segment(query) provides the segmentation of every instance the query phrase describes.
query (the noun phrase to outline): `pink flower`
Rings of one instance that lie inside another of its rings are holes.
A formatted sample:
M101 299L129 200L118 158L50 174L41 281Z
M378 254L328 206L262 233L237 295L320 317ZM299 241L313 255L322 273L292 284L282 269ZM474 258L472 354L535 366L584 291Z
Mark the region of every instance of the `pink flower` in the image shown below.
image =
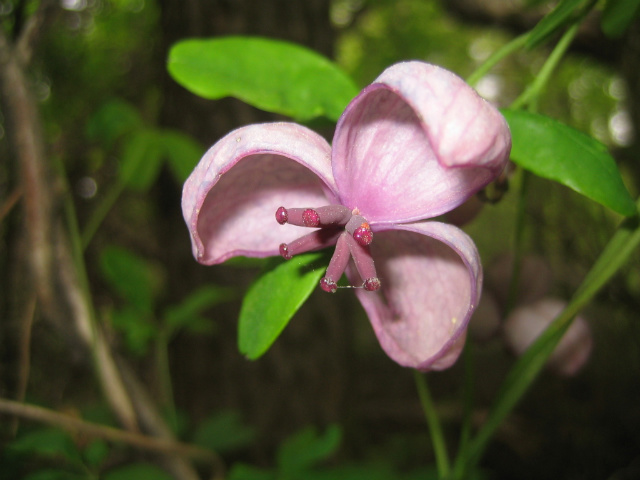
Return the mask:
M344 270L355 289L383 349L397 363L422 370L445 369L455 362L464 342L467 323L479 300L483 273L477 249L470 238L456 227L435 221L424 221L451 211L500 174L508 158L511 142L508 127L500 113L457 76L437 66L415 61L400 63L387 69L349 104L339 120L331 147L321 136L300 125L288 123L249 125L227 134L206 153L184 186L182 206L197 261L211 266L234 256L264 257L280 254L286 258L307 251L336 245L335 252L320 285L323 290L334 293Z

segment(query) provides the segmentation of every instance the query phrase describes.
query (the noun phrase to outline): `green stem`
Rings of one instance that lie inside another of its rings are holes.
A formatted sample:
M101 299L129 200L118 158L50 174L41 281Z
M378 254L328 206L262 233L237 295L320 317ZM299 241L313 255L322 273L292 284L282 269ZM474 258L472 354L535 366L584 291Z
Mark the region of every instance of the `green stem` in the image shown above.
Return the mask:
M625 219L589 272L565 309L552 323L516 363L509 373L497 397L497 401L490 412L486 422L473 440L464 457L459 456L454 469L454 478L462 478L480 459L488 443L499 426L533 382L576 315L626 262L631 253L640 245L640 215ZM636 206L640 211L640 199Z
M493 68L498 63L503 59L521 48L525 45L530 35L530 31L515 38L492 54L467 78L467 83L473 86Z
M472 418L474 399L474 382L475 374L473 352L473 342L466 342L464 347L463 356L465 369L463 397L463 418L460 436L460 441L459 445L458 456L464 456L469 444L471 438L472 424Z
M579 22L575 22L572 26L568 28L547 59L537 76L529 86L512 104L510 108L515 109L521 108L525 105L532 105L539 96L541 92L548 82L553 72L566 52L578 31L579 26Z
M168 351L168 347L170 335L163 327L159 332L155 344L156 373L160 384L161 397L161 403L166 410L168 421L176 434L177 430L177 416L175 406Z
M91 216L86 224L81 236L82 250L86 249L94 235L106 216L113 206L125 187L125 183L118 179L115 184L110 189L99 204L97 208L93 211Z
M506 305L502 314L502 318L506 318L515 305L517 300L523 248L525 223L525 218L528 188L531 173L526 170L522 170L521 182L516 212L514 242L514 257Z
M433 446L438 472L439 478L442 479L448 478L450 470L450 464L446 446L440 422L426 382L425 375L414 369L414 377L420 400L427 422Z

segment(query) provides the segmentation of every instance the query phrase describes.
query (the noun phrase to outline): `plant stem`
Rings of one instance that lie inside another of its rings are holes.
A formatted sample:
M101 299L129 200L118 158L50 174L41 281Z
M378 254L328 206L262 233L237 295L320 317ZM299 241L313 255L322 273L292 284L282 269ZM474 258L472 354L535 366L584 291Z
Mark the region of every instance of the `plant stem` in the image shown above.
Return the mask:
M466 80L469 85L473 86L484 76L498 63L504 58L518 50L525 45L531 32L528 32L515 38L495 52L476 69Z
M472 442L464 457L459 455L454 468L454 478L462 478L480 459L489 441L501 423L511 411L533 382L576 315L595 295L625 263L630 255L640 244L640 215L636 214L623 222L585 278L567 306L515 364L505 380L487 420ZM640 199L635 204L640 211Z
M538 74L529 86L512 104L510 108L515 109L521 108L526 105L533 106L541 92L548 82L553 72L566 52L578 31L579 26L579 22L575 22L572 26L568 28L555 47L549 56Z
M450 470L450 464L446 446L440 422L428 388L425 376L423 373L414 370L414 377L419 396L429 429L434 451L438 472L439 478L444 479L448 478Z

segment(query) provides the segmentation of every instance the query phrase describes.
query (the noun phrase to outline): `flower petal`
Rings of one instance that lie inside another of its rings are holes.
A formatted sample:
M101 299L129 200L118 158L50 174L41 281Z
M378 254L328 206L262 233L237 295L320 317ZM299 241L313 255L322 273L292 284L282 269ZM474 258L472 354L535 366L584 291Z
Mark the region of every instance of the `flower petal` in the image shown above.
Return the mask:
M370 222L396 223L430 218L446 212L461 204L471 195L495 178L502 170L508 159L511 143L508 126L501 114L461 79L447 70L421 62L414 61L397 64L385 70L375 82L361 92L348 106L338 124L333 143L333 173L344 205L359 209Z
M401 365L422 370L439 370L450 367L457 359L463 345L469 319L479 301L482 281L482 271L478 252L471 239L457 227L437 222L422 222L417 224L391 226L392 230L377 232L371 247L382 286L379 292L368 292L358 288L356 293L368 315L381 346L392 359Z
M278 225L274 214L279 206L320 206L337 201L330 163L330 146L321 136L306 128L292 123L274 123L247 126L233 131L213 145L200 161L184 185L182 200L183 215L190 231L194 255L199 262L208 265L219 263L233 256L241 255L257 257L277 255L280 243L288 242L310 231L291 225Z

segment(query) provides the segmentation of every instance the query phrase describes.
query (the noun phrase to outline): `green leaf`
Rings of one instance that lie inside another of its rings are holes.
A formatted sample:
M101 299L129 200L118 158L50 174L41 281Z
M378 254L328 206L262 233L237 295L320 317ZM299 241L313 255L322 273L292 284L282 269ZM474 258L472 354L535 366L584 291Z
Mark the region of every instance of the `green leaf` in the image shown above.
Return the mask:
M195 39L182 41L174 45L169 53L168 70L175 80L190 91L205 98L214 99L231 96L264 110L290 116L302 121L321 116L337 120L348 103L359 91L353 81L335 64L318 53L298 45L277 40L253 37L226 37L213 39Z
M255 439L255 432L253 428L247 426L243 423L239 413L235 411L224 411L215 414L202 422L194 434L193 441L196 444L210 449L219 453L224 453L248 446Z
M67 470L57 469L52 468L50 469L43 469L29 474L22 478L22 480L89 480L94 478L88 471L85 475L73 473Z
M235 463L231 469L228 476L228 480L274 480L277 478L275 474L269 471L264 470L248 465L240 463Z
M204 148L192 138L179 132L170 130L162 130L159 135L171 171L178 182L183 183L195 167L204 152Z
M520 110L502 110L511 130L513 145L510 157L515 163L539 176L556 181L597 202L625 216L633 215L636 211L636 206L624 184L617 166L604 145L591 137L549 117Z
M601 17L601 26L603 31L607 36L615 38L622 36L637 16L640 11L640 0L609 0L606 4Z
M104 480L172 480L173 477L158 467L154 465L143 463L138 463L118 468L111 471L104 475Z
M319 462L325 460L336 451L340 444L342 436L341 428L337 425L330 425L323 435L318 435L314 427L309 427L306 428L284 441L278 451L278 463L280 471L288 473L297 472L302 472L310 468Z
M157 267L150 262L121 247L107 246L102 251L100 255L100 267L102 275L112 288L124 299L140 311L151 312L155 297L160 287L161 273Z
M162 164L164 151L161 136L159 131L151 129L140 129L127 139L123 150L120 168L120 179L128 187L136 191L143 192L149 189L156 179L159 173Z
M559 4L534 27L531 32L527 41L526 48L530 49L534 48L545 41L549 37L572 21L578 14L586 0L562 0Z
M239 350L250 359L256 359L266 352L280 334L291 318L317 286L324 272L321 268L311 268L311 263L322 257L321 253L310 253L296 256L290 260L281 262L277 267L263 275L251 286L244 299L239 317Z
M21 435L14 441L9 444L9 448L13 451L19 453L34 454L45 457L59 458L63 458L72 463L77 464L81 463L81 455L69 434L61 430L54 428L40 429Z
M108 148L112 146L116 140L125 134L141 128L143 124L142 119L137 111L131 104L119 99L112 99L101 106L90 118L86 127L86 133L88 138L92 141L97 141L102 143Z
M111 321L114 328L123 333L127 348L136 355L141 356L145 355L148 351L151 340L157 337L159 333L159 329L151 321L145 313L137 309L126 306L124 308L115 310L111 314Z
M203 318L200 314L204 311L220 303L232 300L236 297L235 291L231 288L227 288L214 285L205 285L192 293L179 304L168 307L165 312L164 319L166 325L174 331L184 328L194 333L199 333L212 332L214 328L214 324L212 319Z
M83 453L83 457L88 465L94 467L99 467L106 459L110 451L110 448L106 441L99 439L91 441L84 449L82 453Z

